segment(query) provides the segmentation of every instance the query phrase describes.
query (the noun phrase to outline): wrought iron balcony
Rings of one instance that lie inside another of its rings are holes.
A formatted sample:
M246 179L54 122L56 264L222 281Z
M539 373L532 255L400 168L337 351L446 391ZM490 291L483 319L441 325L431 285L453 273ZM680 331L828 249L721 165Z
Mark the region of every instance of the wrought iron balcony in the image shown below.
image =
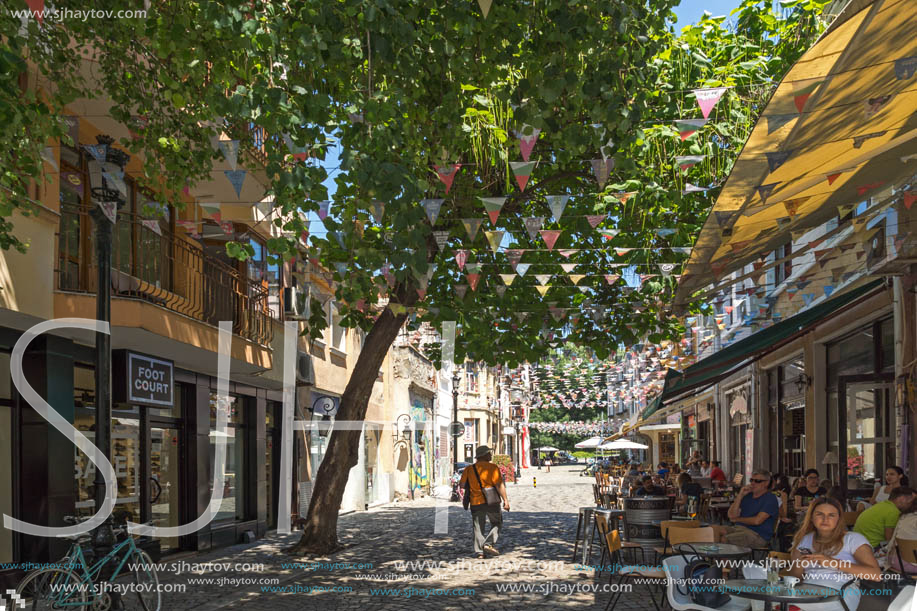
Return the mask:
M267 286L260 280L240 271L244 266L225 257L225 240L212 245L175 236L169 231L167 221L156 221L159 234L135 215L119 212L114 232L111 281L113 297L141 300L214 326L220 321L232 320L234 334L261 345L269 345L272 338L272 314L268 306ZM84 207L63 204L56 272L56 287L63 292L95 293L97 281L92 246L92 223Z

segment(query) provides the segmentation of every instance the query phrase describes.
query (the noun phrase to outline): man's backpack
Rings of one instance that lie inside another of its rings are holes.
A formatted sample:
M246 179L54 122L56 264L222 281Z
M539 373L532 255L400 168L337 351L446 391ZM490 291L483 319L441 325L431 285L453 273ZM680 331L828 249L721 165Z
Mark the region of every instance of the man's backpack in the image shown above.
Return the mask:
M693 603L710 608L718 608L729 602L730 597L718 591L717 586L723 583L723 577L722 570L705 559L696 558L685 567L684 574L684 581L686 585L687 593Z

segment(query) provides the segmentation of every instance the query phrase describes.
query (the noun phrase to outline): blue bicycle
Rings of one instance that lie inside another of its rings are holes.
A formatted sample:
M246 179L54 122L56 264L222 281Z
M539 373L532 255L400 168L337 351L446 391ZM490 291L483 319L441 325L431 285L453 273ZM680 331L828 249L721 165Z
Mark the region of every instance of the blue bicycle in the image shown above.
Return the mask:
M89 608L93 611L109 611L112 606L112 592L124 593L135 592L144 611L161 611L161 594L155 566L147 553L136 546L135 539L127 533L126 524L114 527L118 543L103 557L88 563L83 546L91 541L89 534L67 537L72 543L65 557L58 562L56 567L39 569L29 573L17 587L17 593L31 610L83 609ZM125 577L133 576L133 583L115 583L119 576ZM64 522L73 524L86 520L68 515ZM103 569L106 574L102 579Z

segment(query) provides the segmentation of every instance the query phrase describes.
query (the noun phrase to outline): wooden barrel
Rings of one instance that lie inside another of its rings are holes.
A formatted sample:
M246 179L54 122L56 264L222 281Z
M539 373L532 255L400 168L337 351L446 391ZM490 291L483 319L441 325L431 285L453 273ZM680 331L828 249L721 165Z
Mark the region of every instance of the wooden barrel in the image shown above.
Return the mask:
M668 497L656 496L624 498L625 522L625 536L628 541L639 544L645 549L651 550L655 547L661 547L664 541L661 531L660 523L671 518L670 501Z

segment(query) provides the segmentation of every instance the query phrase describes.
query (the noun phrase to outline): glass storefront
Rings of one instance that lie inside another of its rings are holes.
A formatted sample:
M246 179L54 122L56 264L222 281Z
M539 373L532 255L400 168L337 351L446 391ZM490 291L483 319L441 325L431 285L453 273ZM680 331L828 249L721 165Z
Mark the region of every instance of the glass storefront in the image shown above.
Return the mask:
M228 399L229 419L225 438L226 452L222 503L213 521L243 520L246 516L245 497L245 482L246 430L244 422L244 401L241 397L230 395ZM210 395L210 405L211 423L209 461L210 469L214 468L217 435L216 430L217 393L213 392ZM208 477L210 493L212 493L213 478L211 473Z
M365 494L365 504L372 504L379 501L379 490L380 486L379 479L380 475L378 461L379 446L381 435L381 429L375 426L367 424L364 433Z
M848 478L847 488L869 488L881 477L887 467L895 464L896 445L895 436L895 415L891 382L894 372L894 334L892 318L887 318L872 323L827 346L827 414L829 449L838 455L839 460L845 461ZM842 426L844 430L845 452L839 452L838 438ZM835 479L838 473L838 467L832 467L831 472ZM841 399L846 407L845 413L840 413Z

